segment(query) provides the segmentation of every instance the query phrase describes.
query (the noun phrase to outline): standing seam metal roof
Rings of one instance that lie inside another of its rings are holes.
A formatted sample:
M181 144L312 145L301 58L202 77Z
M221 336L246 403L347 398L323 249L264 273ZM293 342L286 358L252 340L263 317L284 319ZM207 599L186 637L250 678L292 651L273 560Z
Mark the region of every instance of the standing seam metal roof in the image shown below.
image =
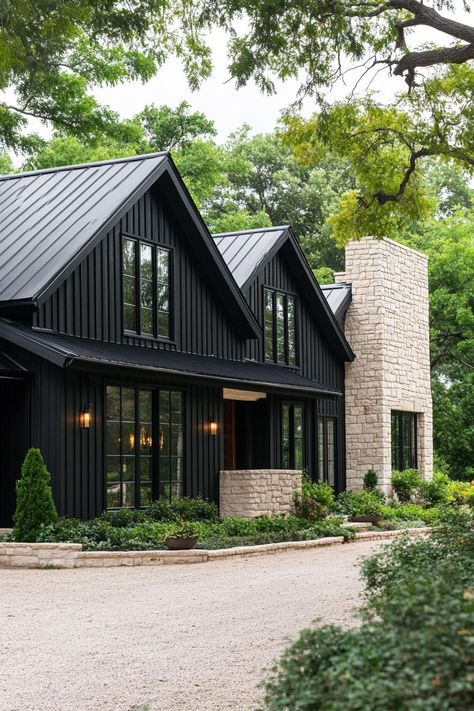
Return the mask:
M347 283L339 283L341 284L321 285L321 289L331 309L340 324L343 320L346 312L351 300L351 285Z
M263 228L238 232L223 233L212 235L221 254L228 266L240 288L242 288L265 259L270 251L274 249L283 235L287 232L289 226L278 226L280 227Z
M144 181L150 176L167 160L168 154L160 153L119 160L58 168L0 177L0 301L34 299L54 278L64 265L68 263L125 202Z

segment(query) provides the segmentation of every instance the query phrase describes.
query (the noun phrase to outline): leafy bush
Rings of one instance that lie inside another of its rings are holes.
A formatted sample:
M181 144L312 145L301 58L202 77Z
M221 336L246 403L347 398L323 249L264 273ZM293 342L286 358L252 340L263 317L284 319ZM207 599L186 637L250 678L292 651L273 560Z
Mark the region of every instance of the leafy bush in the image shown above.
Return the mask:
M460 505L466 503L466 497L470 487L474 487L474 482L469 482L454 480L449 480L447 484L446 493L448 502L454 503Z
M420 472L415 469L408 469L403 471L398 471L396 470L392 472L392 485L400 502L409 502L412 496L423 481Z
M198 497L194 498L182 497L184 498L173 498L170 502L164 499L160 499L153 502L149 508L145 509L145 517L155 521L177 521L181 519L192 521L216 521L218 518L218 510L216 504Z
M139 509L122 508L117 510L107 511L102 514L100 518L109 523L114 527L119 528L126 528L143 522L147 520L146 510Z
M400 504L397 506L382 506L381 514L385 520L396 520L405 521L420 520L430 524L434 523L439 515L439 511L436 507L426 508L418 504L406 503L408 504Z
M376 489L378 484L378 476L376 471L372 469L369 469L364 476L363 485L364 489L368 491L372 491Z
M313 483L306 475L303 479L301 492L295 492L294 497L294 503L296 515L301 518L305 518L309 520L319 520L325 517L334 501L334 492L331 486L324 482Z
M167 537L186 539L191 538L198 537L201 530L197 522L190 521L182 521L175 524L172 524L167 534Z
M448 491L449 477L440 472L435 472L432 480L422 480L418 486L415 494L417 499L427 506L434 506L448 502Z
M303 631L298 639L284 654L265 686L266 692L262 707L266 711L321 711L374 709L392 711L463 711L474 706L472 622L474 618L474 535L471 518L454 509L444 514L441 530L426 540L401 539L386 547L362 566L367 589L362 626L347 631L333 625Z
M361 490L359 491L351 491L341 492L333 506L333 510L339 513L351 516L376 516L381 515L383 502L381 500L379 495L373 491Z
M28 542L35 542L40 534L41 526L53 524L57 519L57 513L52 494L50 483L50 475L46 468L43 458L39 449L31 448L28 452L22 465L21 476L16 485L17 502L14 517L13 539L17 541Z

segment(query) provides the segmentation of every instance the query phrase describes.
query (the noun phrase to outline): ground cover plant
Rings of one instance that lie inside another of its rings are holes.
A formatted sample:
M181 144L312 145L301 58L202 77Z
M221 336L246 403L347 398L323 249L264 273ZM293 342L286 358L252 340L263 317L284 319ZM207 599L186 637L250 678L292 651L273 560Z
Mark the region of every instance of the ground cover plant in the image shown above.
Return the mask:
M337 708L352 711L368 708L378 711L421 711L431 710L461 711L474 707L474 538L472 511L453 507L443 514L438 526L428 539L400 539L366 561L362 569L366 592L361 625L357 629L344 630L334 625L304 630L273 669L265 687L265 696L261 711L293 710L304 711L332 711Z

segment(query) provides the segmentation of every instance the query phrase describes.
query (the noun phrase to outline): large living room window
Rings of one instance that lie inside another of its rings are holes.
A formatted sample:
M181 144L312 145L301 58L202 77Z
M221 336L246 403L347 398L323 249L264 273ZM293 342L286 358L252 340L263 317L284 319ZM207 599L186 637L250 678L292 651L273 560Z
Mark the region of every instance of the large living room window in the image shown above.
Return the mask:
M318 480L327 482L331 486L335 485L336 436L335 429L336 431L335 418L323 416L317 416L317 451L318 473Z
M271 289L265 287L264 292L264 340L265 360L276 363L295 365L297 361L296 346L296 299L293 295Z
M171 250L132 238L124 237L122 245L122 287L123 309L123 327L125 331L140 335L168 338L171 336L171 309L170 305L171 267Z
M137 508L149 505L153 499L160 497L182 496L183 479L183 396L181 391L142 389L109 385L106 390L106 508Z
M304 449L304 412L302 404L286 403L282 403L282 467L286 469L293 469L302 470L304 466L304 457L303 453Z
M392 470L397 470L401 471L417 467L417 417L416 413L400 411L392 411L391 416L391 436L392 458Z

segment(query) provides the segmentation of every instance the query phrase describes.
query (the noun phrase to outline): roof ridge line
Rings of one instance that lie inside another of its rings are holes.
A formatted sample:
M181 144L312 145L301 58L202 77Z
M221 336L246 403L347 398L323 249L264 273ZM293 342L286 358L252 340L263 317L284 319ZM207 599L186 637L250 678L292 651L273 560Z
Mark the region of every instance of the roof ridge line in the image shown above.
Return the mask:
M92 167L144 160L160 157L170 157L170 151L161 151L152 153L142 154L120 158L111 159L59 166L28 171L21 171L17 173L12 173L4 175L0 175L0 181L15 179L37 175L52 173L61 171L82 169Z
M259 233L273 231L290 229L290 225L286 225L274 226L267 227L255 228L244 230L237 230L228 232L216 233L212 233L213 238L219 237L232 236L243 234Z

